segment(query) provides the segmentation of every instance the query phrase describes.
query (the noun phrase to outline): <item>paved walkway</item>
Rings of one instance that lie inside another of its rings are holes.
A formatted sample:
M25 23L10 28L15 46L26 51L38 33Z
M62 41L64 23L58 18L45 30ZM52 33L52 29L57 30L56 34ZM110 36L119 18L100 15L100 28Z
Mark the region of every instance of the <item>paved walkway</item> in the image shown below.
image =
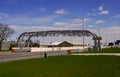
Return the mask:
M76 54L72 54L70 55L74 55L87 56L97 56L101 55L110 56L120 56L120 53L74 53Z

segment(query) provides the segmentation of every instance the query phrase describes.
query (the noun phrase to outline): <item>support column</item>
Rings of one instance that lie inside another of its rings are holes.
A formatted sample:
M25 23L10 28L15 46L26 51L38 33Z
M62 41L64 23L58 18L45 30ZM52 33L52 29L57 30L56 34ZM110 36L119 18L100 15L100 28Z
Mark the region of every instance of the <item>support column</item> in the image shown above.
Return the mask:
M97 40L94 40L94 44L93 49L96 50L97 50L97 46L98 48L97 44Z
M99 44L101 44L99 39L98 41L98 50L101 50L101 45Z
M103 38L99 37L93 37L94 42L94 46L93 49L96 50L100 50L101 49L100 40Z

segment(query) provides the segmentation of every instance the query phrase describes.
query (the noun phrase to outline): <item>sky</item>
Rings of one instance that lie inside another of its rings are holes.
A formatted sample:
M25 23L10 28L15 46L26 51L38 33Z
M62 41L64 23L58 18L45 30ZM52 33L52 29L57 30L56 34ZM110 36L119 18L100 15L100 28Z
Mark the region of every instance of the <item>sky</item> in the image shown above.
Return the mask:
M103 41L104 43L106 39L109 41L120 40L120 17L120 0L0 0L0 23L7 24L9 24L11 28L15 30L17 32L11 37L12 41L16 36L16 38L23 32L30 31L34 31L59 30L80 30L84 27L83 26L81 19L84 19L84 23L85 29L89 30L103 37Z

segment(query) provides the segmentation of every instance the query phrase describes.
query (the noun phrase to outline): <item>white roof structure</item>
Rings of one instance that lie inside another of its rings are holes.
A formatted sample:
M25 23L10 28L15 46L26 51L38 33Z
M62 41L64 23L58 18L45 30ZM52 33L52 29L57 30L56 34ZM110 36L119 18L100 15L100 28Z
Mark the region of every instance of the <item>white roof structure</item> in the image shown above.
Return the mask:
M63 42L52 42L49 44L53 45L57 45Z

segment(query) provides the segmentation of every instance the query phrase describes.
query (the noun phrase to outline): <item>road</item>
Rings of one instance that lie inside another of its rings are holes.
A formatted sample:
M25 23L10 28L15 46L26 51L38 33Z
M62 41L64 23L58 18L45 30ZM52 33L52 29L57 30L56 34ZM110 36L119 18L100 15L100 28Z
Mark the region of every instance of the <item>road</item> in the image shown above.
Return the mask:
M5 62L19 60L23 60L35 58L44 58L45 56L45 52L19 52L15 53L7 52L0 52L0 62ZM47 54L47 56L52 56L63 55L67 55L68 54L67 51L52 51L50 52L46 52Z
M7 52L0 52L0 62L5 62L19 60L23 60L37 58L45 58L45 52L20 52L15 53ZM86 56L96 56L94 55L98 56L101 55L114 56L120 56L120 53L73 53L75 54L70 54L73 55ZM66 51L50 51L52 52L48 51L50 52L46 52L47 53L47 57L50 56L66 55L69 53Z

